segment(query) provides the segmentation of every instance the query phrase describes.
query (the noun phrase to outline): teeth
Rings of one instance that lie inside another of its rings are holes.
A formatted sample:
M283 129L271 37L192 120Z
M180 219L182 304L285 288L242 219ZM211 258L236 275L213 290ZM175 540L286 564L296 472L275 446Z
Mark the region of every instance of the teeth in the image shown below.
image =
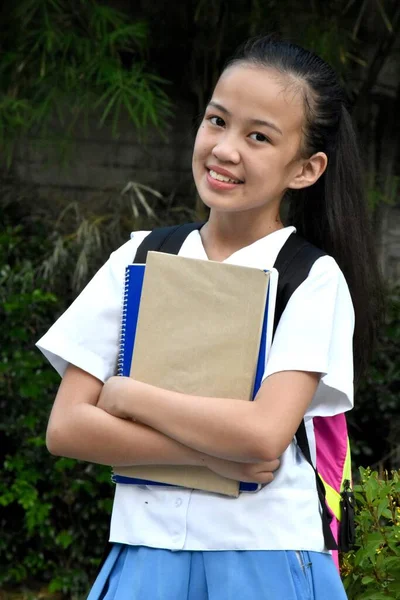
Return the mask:
M240 181L239 180L235 180L228 177L222 175L212 170L209 170L210 176L214 179L224 182L231 183L240 183Z

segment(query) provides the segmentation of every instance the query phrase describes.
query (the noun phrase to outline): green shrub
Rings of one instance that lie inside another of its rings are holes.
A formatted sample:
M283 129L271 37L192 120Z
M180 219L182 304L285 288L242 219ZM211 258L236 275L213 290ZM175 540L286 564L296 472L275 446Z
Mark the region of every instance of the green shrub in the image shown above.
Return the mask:
M356 544L355 549L343 557L341 568L344 584L350 600L400 600L400 471L389 474L386 471L381 479L376 471L360 468L361 482L355 486L356 516Z
M108 525L112 496L109 469L81 463L68 459L51 457L47 451L44 438L47 420L59 381L57 374L50 369L33 344L64 308L64 304L45 288L36 273L46 249L45 236L39 229L36 236L24 228L8 226L0 235L0 321L8 325L1 328L2 336L0 348L0 408L2 416L0 428L0 446L4 452L2 477L0 481L0 505L1 509L0 530L0 589L28 586L35 589L36 582L47 583L49 592L53 593L60 590L73 599L86 590L94 576L108 536Z

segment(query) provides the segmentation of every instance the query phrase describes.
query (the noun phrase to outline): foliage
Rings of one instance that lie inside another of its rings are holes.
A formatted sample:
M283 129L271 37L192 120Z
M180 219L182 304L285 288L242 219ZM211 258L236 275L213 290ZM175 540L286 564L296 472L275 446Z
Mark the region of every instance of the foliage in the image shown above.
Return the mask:
M352 449L353 457L356 463L365 465L382 461L389 465L390 452L397 447L399 442L400 425L398 417L398 409L400 386L400 288L396 287L389 292L387 298L387 308L376 351L371 365L356 394L355 407L348 415L349 430L352 443Z
M389 0L375 0L359 3L347 0L330 0L307 2L303 0L267 1L254 0L231 3L221 0L211 3L201 0L170 4L159 2L145 3L124 13L98 0L21 0L17 2L6 0L2 5L0 32L0 104L2 115L0 127L0 143L7 148L10 163L15 142L21 136L34 129L36 137L53 135L55 114L63 127L63 137L56 131L56 139L69 138L80 117L97 111L99 127L110 119L114 135L118 134L121 111L127 112L133 124L143 133L151 124L161 128L170 113L170 102L164 90L166 82L148 66L155 61L157 69L173 81L180 94L189 94L196 100L195 112L202 112L223 63L236 47L238 40L269 31L276 31L314 50L328 60L342 76L355 65L366 71L370 52L361 48L363 29L369 15L374 14L376 32L383 39L394 36L397 18ZM360 83L357 78L349 81L349 95L356 95ZM151 26L151 43L148 22Z
M279 1L275 0L239 0L232 2L217 0L211 3L206 0L189 0L183 3L167 4L159 2L145 3L142 10L154 33L152 52L165 75L179 85L182 94L185 87L196 99L196 110L202 111L218 75L227 57L231 55L238 43L250 37L271 32L281 33L288 39L306 46L319 54L333 66L347 84L350 97L356 95L360 84L360 78L346 77L353 68L359 68L362 74L367 72L373 40L368 30L370 23L374 23L374 32L383 40L394 33L396 16L392 0L365 0L359 3L352 0L292 0ZM176 77L175 61L180 65L179 78ZM168 53L164 52L168 45Z
M377 472L360 468L361 482L355 486L356 516L356 545L354 550L344 556L341 566L341 571L345 587L350 600L398 600L400 596L400 471L389 474L386 471L382 479Z
M9 164L12 157L14 146L19 137L34 129L37 136L50 136L54 126L53 116L57 115L63 129L62 139L70 137L79 117L88 115L90 111L97 110L99 127L110 117L114 136L118 133L119 114L124 110L139 131L145 130L150 124L160 128L169 114L170 103L163 87L166 82L147 68L146 61L148 30L144 20L132 20L124 14L111 7L93 0L21 0L15 3L10 0L4 3L1 16L0 105L2 116L0 127L0 144L6 148Z
M79 463L68 459L51 457L45 448L44 434L50 408L54 398L59 378L48 366L33 345L54 318L54 314L65 307L34 274L45 250L44 232L38 228L35 234L25 227L8 225L0 236L0 319L7 322L7 328L2 327L0 374L0 406L2 417L0 427L1 447L4 453L0 493L1 518L0 523L0 589L22 583L34 586L35 580L49 583L49 592L54 593L60 590L73 597L88 587L104 548L107 533L112 491L108 469Z
M165 196L153 188L135 181L129 181L122 190L111 189L106 193L93 194L89 201L84 203L72 202L66 204L64 199L55 195L50 199L40 196L40 190L32 186L22 184L10 177L0 179L0 206L4 214L14 223L23 223L32 231L36 231L39 226L46 243L35 261L34 272L43 279L44 284L55 292L72 299L84 286L97 269L106 261L110 253L128 240L131 232L135 230L149 230L154 227L169 223L185 222L196 218L195 211L186 206L177 203L173 194ZM38 242L37 249L41 248Z
M74 291L80 291L93 273L107 259L109 254L128 239L132 229L151 229L159 220L146 197L150 195L165 206L165 200L158 191L137 182L129 182L121 193L102 198L96 203L84 205L73 202L62 208L61 212L49 228L51 245L50 251L43 261L41 271L45 280L52 286L57 286L60 272L66 273Z

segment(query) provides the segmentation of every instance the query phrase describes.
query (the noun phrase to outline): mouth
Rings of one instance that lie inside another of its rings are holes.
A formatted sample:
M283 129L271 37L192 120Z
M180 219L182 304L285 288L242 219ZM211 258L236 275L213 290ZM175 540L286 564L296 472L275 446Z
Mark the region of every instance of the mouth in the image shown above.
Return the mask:
M233 179L215 171L211 169L207 171L212 179L213 179L221 182L235 184L239 184L243 183L242 181L237 179Z
M233 184L237 185L245 183L244 182L244 181L231 177L233 176L228 176L228 174L223 174L212 169L206 167L209 176L212 180L228 184Z

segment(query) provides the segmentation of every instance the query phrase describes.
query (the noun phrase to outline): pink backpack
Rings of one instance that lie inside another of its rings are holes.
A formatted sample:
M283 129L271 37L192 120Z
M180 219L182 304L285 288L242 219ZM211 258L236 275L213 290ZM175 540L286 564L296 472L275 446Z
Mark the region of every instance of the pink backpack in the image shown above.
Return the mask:
M316 443L316 469L325 489L325 499L331 516L330 527L339 551L348 552L354 543L355 536L354 525L354 500L351 488L352 483L350 446L347 429L346 418L343 413L332 417L315 417L313 420ZM338 553L335 549L332 553L336 564L339 568L338 559Z

